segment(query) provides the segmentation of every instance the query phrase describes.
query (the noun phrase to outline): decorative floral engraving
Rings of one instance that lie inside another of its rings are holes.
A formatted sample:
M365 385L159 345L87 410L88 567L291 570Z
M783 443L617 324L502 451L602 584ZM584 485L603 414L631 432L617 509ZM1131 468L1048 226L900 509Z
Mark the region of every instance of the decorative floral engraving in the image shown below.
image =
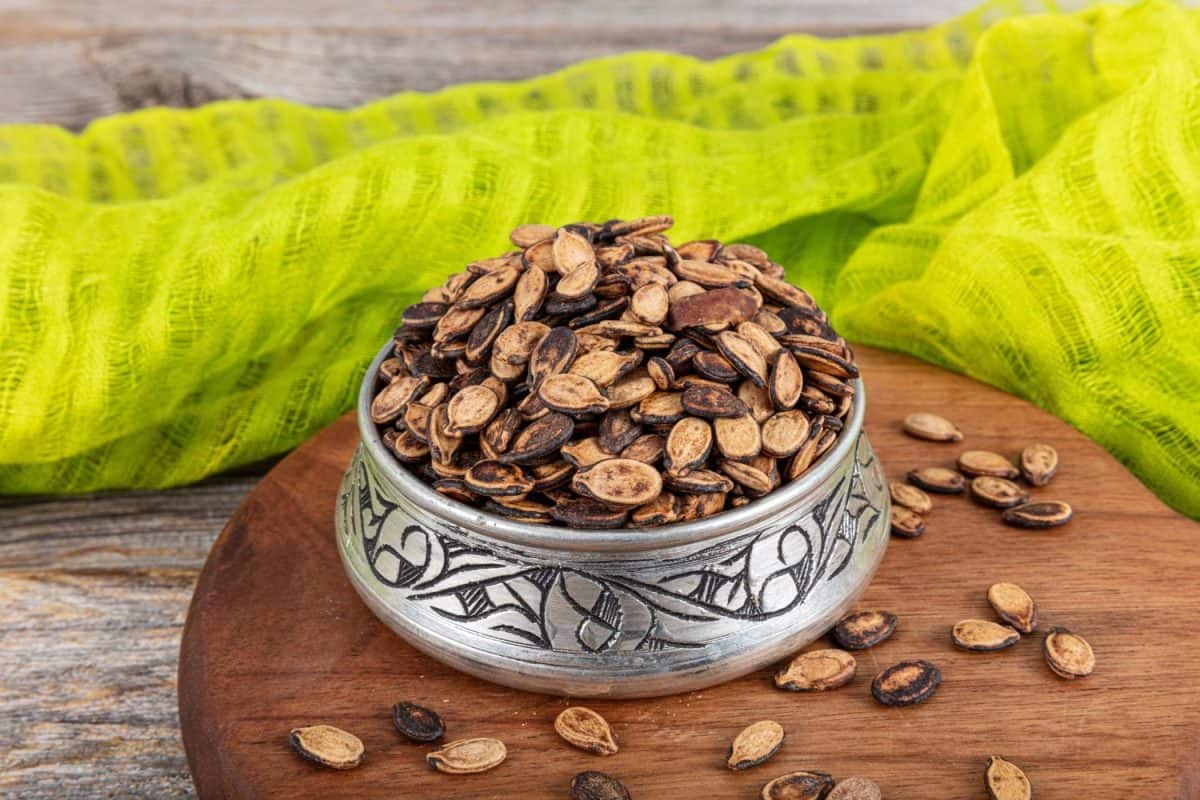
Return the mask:
M700 647L725 633L729 619L760 621L786 614L803 604L815 585L837 577L850 564L857 546L870 535L886 536L886 524L879 524L886 490L867 439L860 436L853 465L826 498L800 518L738 535L672 560L617 561L584 569L548 562L517 550L476 546L468 534L444 523L428 527L412 523L413 518L383 491L372 467L357 453L342 491L340 510L348 546L360 549L375 578L384 586L476 633L540 649L591 653Z

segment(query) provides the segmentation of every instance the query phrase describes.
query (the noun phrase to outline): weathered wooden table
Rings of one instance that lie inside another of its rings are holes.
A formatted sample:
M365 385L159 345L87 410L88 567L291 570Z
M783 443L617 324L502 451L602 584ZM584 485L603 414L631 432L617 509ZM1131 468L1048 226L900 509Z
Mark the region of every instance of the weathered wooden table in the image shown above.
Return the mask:
M0 0L0 123L45 122L77 129L99 116L155 104L192 105L227 97L276 96L313 104L347 106L406 89L428 90L465 80L524 78L584 58L634 49L661 48L707 57L759 47L791 31L835 35L926 25L970 8L973 0L927 0L921 3L856 0L694 0L589 0L568 4L543 4L523 0L447 3L430 0L269 0L252 4L228 0L192 4L179 0ZM180 797L193 794L178 732L174 683L180 630L197 573L213 539L256 478L242 474L183 489L46 500L0 501L0 796L25 798Z

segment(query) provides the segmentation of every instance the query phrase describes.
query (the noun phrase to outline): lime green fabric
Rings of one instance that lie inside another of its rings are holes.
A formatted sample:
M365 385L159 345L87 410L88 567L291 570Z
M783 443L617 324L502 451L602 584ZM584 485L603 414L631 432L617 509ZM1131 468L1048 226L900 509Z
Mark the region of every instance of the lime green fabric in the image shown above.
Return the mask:
M432 94L404 94L344 112L269 100L224 102L191 111L156 109L99 120L78 135L50 126L0 126L0 492L35 493L179 484L284 451L351 406L362 369L421 290L471 259L504 251L507 231L525 221L562 222L664 212L677 216L676 236L748 240L766 248L818 297L847 338L915 354L1027 397L1072 423L1115 453L1166 500L1192 516L1200 515L1200 38L1196 12L1165 4L1091 7L1077 13L1028 13L1028 5L998 3L925 31L830 41L792 35L763 50L708 62L666 53L640 53L593 61L523 83L467 85Z

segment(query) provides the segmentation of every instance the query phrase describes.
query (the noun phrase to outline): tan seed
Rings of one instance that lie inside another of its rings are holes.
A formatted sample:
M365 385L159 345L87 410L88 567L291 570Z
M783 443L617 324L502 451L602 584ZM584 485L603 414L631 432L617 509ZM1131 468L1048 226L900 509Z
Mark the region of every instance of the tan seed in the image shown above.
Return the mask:
M568 276L576 270L582 267L595 265L595 252L587 239L578 233L566 228L561 228L557 231L553 244L553 257L556 270L564 276Z
M1049 630L1043 641L1043 654L1048 665L1055 674L1067 679L1074 679L1086 677L1094 672L1095 660L1093 651L1089 643L1082 637L1065 628L1056 627Z
M623 354L610 351L594 351L578 357L569 370L570 374L585 377L601 388L607 387L618 381L641 363L641 354L637 352Z
M1002 625L988 620L968 619L956 623L952 630L952 640L955 645L964 650L981 652L994 651L1007 648L1017 643L1020 639L1020 633L1007 625Z
M410 377L398 378L387 385L373 398L370 411L372 422L379 424L385 424L393 421L401 416L404 412L408 403L427 388L430 382L428 377Z
M941 494L955 494L962 493L966 486L966 481L962 475L955 470L939 467L925 467L912 470L907 474L907 478L910 482L924 490Z
M597 755L608 756L618 752L618 746L609 724L600 714L586 707L574 706L563 710L555 719L554 726L557 733L566 741L576 747Z
M692 366L701 375L710 380L720 384L727 384L738 380L742 376L729 360L719 353L708 351L703 351L696 354L692 360Z
M635 507L650 502L662 491L663 483L660 473L649 465L631 459L613 458L579 470L572 480L572 485L577 493L612 506L623 507Z
M1021 486L1010 480L1002 478L986 476L972 478L969 486L971 497L979 503L995 508L1005 509L1025 503L1029 500L1029 494Z
M363 760L365 749L361 740L352 734L327 724L293 728L289 735L289 741L293 749L303 758L333 769L345 770L357 767Z
M840 687L850 682L856 674L857 662L852 654L843 650L829 648L800 653L784 668L775 675L775 685L779 688L791 691L824 691Z
M761 424L775 413L775 408L771 397L766 387L758 387L752 382L748 380L740 382L737 391L737 397L746 404L755 420Z
M713 443L713 435L712 428L708 422L696 417L685 417L674 424L666 441L665 464L668 471L674 474L680 474L699 467L708 459Z
M481 385L464 387L447 403L448 419L447 432L454 436L460 436L477 433L490 422L500 408L500 399L493 390Z
M837 783L832 791L824 800L882 800L882 794L879 786L874 781L860 777L852 777Z
M654 382L656 388L661 391L666 391L670 389L674 386L676 380L674 371L669 362L661 357L655 356L648 361L646 366L648 374Z
M761 428L761 443L763 452L773 457L782 458L791 456L801 448L807 439L810 431L810 423L806 414L797 410L788 410L773 415L763 422Z
M517 322L503 331L494 342L493 359L498 358L505 363L512 365L523 365L527 364L535 348L550 331L549 327L539 322Z
M911 414L905 418L903 425L904 431L914 437L930 441L945 442L954 442L962 440L963 434L953 423L941 416L926 412L919 412Z
M1052 446L1039 443L1024 448L1020 456L1020 470L1026 481L1032 485L1038 487L1047 485L1057 472L1059 463L1058 453Z
M431 454L435 461L443 465L450 465L462 444L462 437L454 435L449 428L448 403L442 403L431 412L429 423L429 443Z
M674 270L679 279L691 281L706 287L717 288L748 285L746 279L727 267L709 262L685 259L675 266Z
M712 422L718 449L726 460L743 461L752 458L760 453L762 446L760 427L748 413L738 417L717 417Z
M1002 521L1006 524L1016 527L1031 529L1042 529L1060 526L1070 521L1073 515L1073 511L1070 505L1061 501L1039 501L1024 504L1005 510L1002 516Z
M892 502L905 507L918 514L929 514L932 510L932 500L925 492L914 486L893 481L889 486Z
M600 277L599 267L594 262L581 266L563 277L555 287L555 292L559 297L567 299L578 299L590 295Z
M916 660L901 662L880 672L872 682L872 694L878 702L886 706L905 707L920 703L932 696L941 680L941 674L937 667L928 661Z
M477 278L463 293L455 303L455 307L461 309L467 309L487 307L509 295L514 289L520 277L522 270L517 267L505 267L487 273Z
M549 290L549 279L542 269L533 268L524 270L515 287L513 297L513 311L514 319L518 322L531 321L541 309Z
M652 378L643 371L635 370L625 377L608 387L606 391L610 404L610 408L629 408L639 404L655 393L656 387Z
M749 725L734 738L727 759L727 765L731 770L741 771L765 762L778 752L785 740L785 732L780 724L771 720L764 720Z
M639 461L649 464L655 464L663 457L665 449L665 441L662 436L654 434L643 434L621 452L621 457Z
M474 493L486 496L522 496L533 490L533 483L517 465L488 459L477 462L470 466L464 477L465 484Z
M560 450L562 457L579 469L613 458L613 454L603 448L600 443L599 437L588 437L583 439L579 439L563 445Z
M998 756L991 756L988 760L985 770L985 785L989 794L990 800L1032 800L1033 795L1030 781L1021 769L1016 765Z
M825 800L835 785L835 781L829 774L816 771L797 771L776 778L764 785L761 794L762 800Z
M761 272L756 280L756 287L767 297L785 306L795 308L816 309L816 305L812 297L804 290L790 284L781 278L777 278Z
M768 376L768 367L764 357L750 340L738 333L726 331L719 334L716 338L716 344L721 353L733 366L736 370L757 385L765 387Z
M890 531L893 535L903 538L917 538L925 532L925 522L922 516L909 508L895 503L890 510Z
M722 460L718 465L720 469L737 483L751 496L759 496L769 493L774 487L774 483L768 474L749 464L730 460Z
M467 336L473 328L486 313L486 309L482 307L466 308L456 306L449 309L438 322L433 333L433 341L438 342L450 342Z
M725 476L708 469L694 469L685 474L674 474L668 473L664 478L667 487L679 493L690 495L723 494L732 491L734 487L732 480Z
M568 373L547 376L542 382L537 391L538 396L550 409L574 416L581 416L601 413L607 410L610 405L608 400L593 381L583 376Z
M658 326L665 322L669 309L669 301L667 289L661 283L648 283L637 290L633 295L630 301L630 310L636 316L638 320L647 324Z
M796 406L804 390L804 375L794 355L789 351L782 351L777 358L771 373L769 385L770 398L774 407L779 410L787 410Z
M510 239L515 246L522 248L527 248L539 242L551 239L555 236L557 229L550 225L536 224L523 224L514 229L510 235Z
M507 753L505 745L501 741L491 738L472 738L452 742L445 745L440 749L427 754L426 759L430 766L441 772L449 774L467 774L480 773L496 767L505 760Z
M980 450L970 450L962 452L957 460L957 466L960 472L971 477L987 476L1001 478L1010 480L1019 477L1020 473L1016 466L1004 456L995 452Z
M870 648L882 642L891 636L897 626L898 620L895 614L881 610L868 610L852 613L842 618L833 629L833 636L841 646L849 650L858 650Z
M1028 634L1035 630L1037 623L1037 606L1031 596L1017 584L1000 582L992 585L987 592L988 600L999 617L1021 633Z
M747 321L737 325L737 333L750 342L762 357L767 365L772 365L783 349L778 340L762 327L753 321Z
M713 238L708 240L698 240L686 242L676 249L681 259L703 261L712 261L716 259L722 247L721 243Z
M669 492L663 492L651 502L637 508L630 515L630 523L639 527L653 527L668 524L678 520L678 501L675 495Z
M404 463L421 463L430 456L430 449L427 443L419 439L409 430L399 433L393 430L386 432L383 438L385 442L397 458Z
M638 413L645 424L673 424L682 418L685 412L682 402L682 394L677 392L654 392L640 401L638 405Z

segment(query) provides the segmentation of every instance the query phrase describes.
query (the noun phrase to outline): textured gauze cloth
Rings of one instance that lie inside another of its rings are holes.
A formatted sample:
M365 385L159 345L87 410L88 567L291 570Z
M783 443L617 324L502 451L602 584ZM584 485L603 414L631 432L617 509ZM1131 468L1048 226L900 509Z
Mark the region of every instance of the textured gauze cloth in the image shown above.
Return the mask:
M1133 6L1095 5L1072 14L997 3L928 30L830 41L792 35L763 50L706 62L668 53L638 53L591 61L530 81L462 86L431 94L403 94L343 112L271 100L221 102L196 110L153 109L99 120L77 135L53 126L0 126L0 493L50 493L181 484L290 449L351 406L363 369L422 290L473 259L506 251L508 230L525 221L554 223L670 212L679 220L672 237L750 241L768 250L829 312L840 332L853 341L907 352L1020 394L1072 423L1118 456L1168 502L1191 516L1200 516L1200 20L1192 9L1156 2Z

